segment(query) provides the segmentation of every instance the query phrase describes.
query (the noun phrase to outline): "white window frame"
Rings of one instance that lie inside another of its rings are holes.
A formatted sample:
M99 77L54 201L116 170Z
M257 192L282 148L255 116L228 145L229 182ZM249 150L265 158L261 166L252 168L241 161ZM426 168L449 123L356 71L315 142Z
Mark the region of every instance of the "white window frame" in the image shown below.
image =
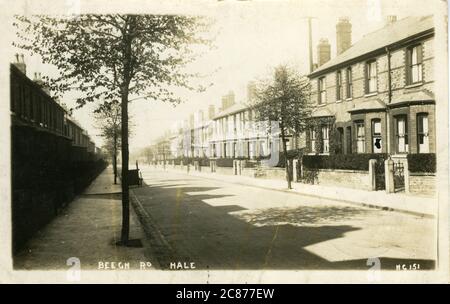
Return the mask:
M319 104L323 104L326 103L326 92L325 77L321 77L318 79L319 85L318 83L319 89Z
M321 129L322 135L322 153L327 154L329 153L329 136L330 130L329 125L322 125Z
M366 74L367 80L366 78L367 84L367 93L369 94L377 92L377 63L374 59L374 61L370 61L366 63L366 67L367 71L366 70L367 76Z
M429 144L429 122L428 113L420 113L418 114L417 115L417 137L418 149L418 153L430 153Z
M360 121L355 123L356 141L356 152L359 153L365 153L365 128L364 121ZM362 132L359 131L363 130L362 131Z

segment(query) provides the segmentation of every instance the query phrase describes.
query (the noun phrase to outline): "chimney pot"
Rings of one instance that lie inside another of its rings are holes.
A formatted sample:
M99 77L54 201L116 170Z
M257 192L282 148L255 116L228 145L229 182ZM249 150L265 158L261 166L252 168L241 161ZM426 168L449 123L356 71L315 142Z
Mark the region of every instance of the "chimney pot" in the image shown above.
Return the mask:
M222 110L225 110L231 106L234 105L235 101L234 100L234 92L232 91L231 90L228 94L223 96L222 99Z
M211 121L214 118L215 114L215 106L213 105L209 105L208 112L208 117Z

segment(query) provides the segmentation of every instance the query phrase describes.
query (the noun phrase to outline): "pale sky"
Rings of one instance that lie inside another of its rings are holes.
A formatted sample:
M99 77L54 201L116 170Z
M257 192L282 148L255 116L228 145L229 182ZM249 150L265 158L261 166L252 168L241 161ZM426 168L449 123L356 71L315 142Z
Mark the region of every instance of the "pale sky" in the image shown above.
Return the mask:
M307 25L306 16L315 17L312 23L314 63L316 61L316 47L320 38L327 38L331 45L331 57L336 57L336 23L341 16L349 17L352 24L352 41L355 42L365 34L383 26L387 15L396 15L398 19L413 15L425 15L434 13L437 6L429 4L438 1L394 0L349 0L327 1L323 0L307 1L231 1L168 1L163 3L156 1L126 1L118 2L122 7L113 6L108 0L108 6L102 5L103 0L92 3L84 2L80 5L80 12L105 12L106 8L144 13L159 13L164 12L205 14L215 19L216 23L213 31L219 31L215 44L216 48L198 60L189 69L209 74L218 69L203 82L215 84L203 93L187 92L183 90L176 91L186 102L176 107L158 102L138 100L131 103L130 110L134 126L133 135L130 139L130 150L146 146L172 126L177 121L189 118L189 114L201 109L206 113L209 105L214 104L217 110L220 105L220 97L232 89L235 93L237 101L242 100L246 94L245 89L248 81L267 75L270 68L282 63L286 63L296 66L300 72L307 74L309 70ZM101 139L95 135L99 132L94 128L91 112L95 105L89 105L73 113L75 117L89 133L97 144L101 145ZM25 53L28 66L27 73L31 79L35 71L51 75L53 69L42 64L37 56L30 57ZM16 11L24 13L48 11L41 5L34 3L16 7ZM68 94L63 101L70 106L74 105L74 95ZM14 39L13 33L4 29L0 33ZM11 61L16 50L11 49L6 54ZM53 5L52 9L60 12L61 8ZM129 5L124 7L125 2Z

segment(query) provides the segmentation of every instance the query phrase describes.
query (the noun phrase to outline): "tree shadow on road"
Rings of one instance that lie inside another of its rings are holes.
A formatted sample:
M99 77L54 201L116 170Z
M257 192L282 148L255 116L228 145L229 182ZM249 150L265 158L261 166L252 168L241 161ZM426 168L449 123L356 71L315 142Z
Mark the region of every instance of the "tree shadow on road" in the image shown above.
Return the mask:
M159 233L165 240L167 246L156 243L152 244L154 250L160 253L157 257L162 269L169 269L171 263L195 262L196 269L209 269L250 270L267 269L290 270L300 269L317 270L335 269L358 270L368 270L367 260L358 258L353 260L334 262L329 261L309 251L305 247L315 244L343 237L346 233L362 229L348 224L336 225L336 217L345 217L364 212L351 207L341 210L322 210L328 218L333 220L334 224L324 224L316 218L321 215L307 207L299 225L279 224L281 222L288 222L301 215L302 209L295 210L299 214L283 214L274 209L265 209L266 217L264 225L254 225L258 220L249 221L229 213L245 210L233 195L208 194L207 191L218 189L217 187L186 186L172 187L168 185L155 186L151 188L145 187L133 190L146 213L151 214L152 228L158 230L149 233ZM382 257L381 269L395 270L397 264L421 263L421 269L434 269L434 261L428 260L396 259ZM210 205L211 200L218 202L225 201L223 205ZM151 240L153 236L147 236Z

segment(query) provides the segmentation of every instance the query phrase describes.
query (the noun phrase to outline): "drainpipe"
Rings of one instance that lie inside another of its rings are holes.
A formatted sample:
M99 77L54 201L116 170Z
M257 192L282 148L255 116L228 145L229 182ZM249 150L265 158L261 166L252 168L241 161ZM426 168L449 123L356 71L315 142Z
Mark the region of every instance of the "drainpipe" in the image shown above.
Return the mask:
M387 58L388 70L388 106L390 105L392 100L392 94L391 73L391 53L388 47L386 47ZM386 109L386 134L387 140L386 145L387 149L386 149L388 154L391 154L391 127L389 111L389 107L388 107Z

